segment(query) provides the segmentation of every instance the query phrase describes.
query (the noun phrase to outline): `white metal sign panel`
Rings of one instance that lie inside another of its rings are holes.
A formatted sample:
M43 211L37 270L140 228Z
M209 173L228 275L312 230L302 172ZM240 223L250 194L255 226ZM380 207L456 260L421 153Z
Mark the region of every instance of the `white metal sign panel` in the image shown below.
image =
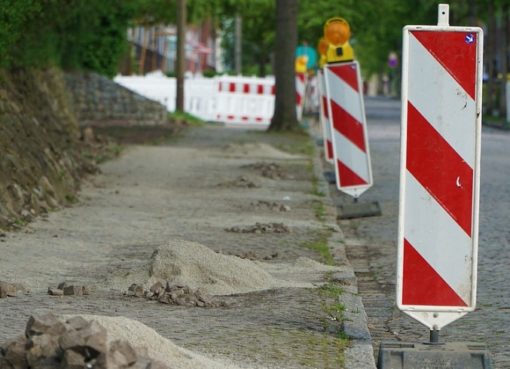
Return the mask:
M337 189L356 198L372 186L373 182L363 97L360 69L358 62L354 62L329 64L325 65L324 70L329 120L332 134L334 161Z
M402 130L397 285L397 304L400 309L430 328L438 330L475 308L476 298L480 144L482 76L482 29L472 27L424 26L409 26L404 28L402 92Z

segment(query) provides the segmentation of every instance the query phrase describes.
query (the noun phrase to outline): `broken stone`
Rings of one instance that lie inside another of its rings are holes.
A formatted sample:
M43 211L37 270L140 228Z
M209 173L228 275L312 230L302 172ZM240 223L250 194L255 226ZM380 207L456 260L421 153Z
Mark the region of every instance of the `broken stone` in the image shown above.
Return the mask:
M49 287L48 290L48 294L54 296L63 296L64 292L63 290L57 288L53 288Z
M158 281L149 288L150 292L155 295L158 296L165 292L165 287L162 283Z
M3 369L26 369L27 367L28 366L22 367L20 367L14 368L10 362L5 358L1 356L0 357L0 368Z
M275 163L257 162L257 163L245 165L241 167L244 168L256 170L264 177L272 179L291 179L292 177L288 175L284 169L279 165Z
M26 358L26 350L27 340L25 336L20 336L6 344L5 348L4 359L9 365L15 369L24 369L28 368L28 362ZM0 368L4 368L0 361Z
M30 368L37 368L42 366L47 367L51 367L50 365L55 363L57 357L61 356L61 349L58 342L58 336L46 333L46 334L32 336L28 341L27 345L26 358Z
M62 290L69 285L68 284L68 283L64 281L64 282L59 283L57 287L57 288ZM54 237L56 236L55 234Z
M223 229L228 232L239 233L253 233L257 234L264 233L289 233L290 229L282 223L258 223L258 221L255 225L242 228L237 226Z
M63 294L66 296L73 295L78 296L82 296L83 294L83 288L82 286L68 285L70 286L65 286L63 289Z
M62 362L62 368L69 369L83 369L87 367L86 364L85 358L79 353L75 351L71 350L66 350L63 357Z
M117 340L112 342L110 348L107 359L108 368L117 368L121 369L127 368L134 364L137 360L137 354L133 348L128 342L124 341Z
M78 316L74 317L73 317L67 320L66 323L68 327L74 330L80 330L86 327L89 323L89 322L82 317Z
M105 328L95 321L92 321L78 330L68 330L60 336L59 343L62 350L72 350L81 354L85 359L87 361L97 358L101 353L105 353L107 350L107 333ZM75 323L82 324L77 322Z
M32 316L29 319L26 328L25 333L28 338L38 335L48 334L51 335L57 335L61 334L65 332L65 325L60 321L51 313L47 313L36 317Z
M144 289L142 285L132 284L128 289L128 295L138 297L143 297L144 295Z
M90 295L90 288L87 286L82 286L82 294L85 295Z
M256 188L260 186L258 185L246 177L242 176L240 176L234 180L221 183L217 186L224 187L232 187L251 188Z
M17 289L15 284L10 283L2 281L0 281L0 298L11 297L15 297L16 295Z

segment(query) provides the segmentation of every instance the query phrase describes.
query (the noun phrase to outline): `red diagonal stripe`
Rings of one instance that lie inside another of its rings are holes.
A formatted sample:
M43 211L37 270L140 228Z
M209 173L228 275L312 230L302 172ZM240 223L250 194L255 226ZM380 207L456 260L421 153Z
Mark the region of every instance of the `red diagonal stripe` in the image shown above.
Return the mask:
M351 115L333 100L330 100L331 102L332 117L331 118L333 123L334 129L339 132L364 152L366 152L364 137L363 125L359 122Z
M297 73L299 74L296 74L297 78L303 83L305 82L305 74L301 73Z
M301 106L302 100L302 96L298 93L296 93L296 104L299 106Z
M261 84L257 85L257 94L263 94L263 85L259 85Z
M327 97L325 96L322 97L323 109L323 113L326 118L330 117L329 116L328 108L327 103Z
M474 100L475 98L476 62L476 46L477 42L476 38L477 34L469 32L441 32L419 31L411 31L416 38L452 76ZM466 42L466 38L470 34L473 38L473 42Z
M353 171L343 163L339 160L337 160L337 169L339 174L340 184L341 187L355 186L360 185L364 185L368 183L364 179L360 177Z
M243 93L249 93L250 91L250 85L246 83L244 84L243 85Z
M235 83L231 83L233 82L229 83L229 92L235 92L236 88L236 87Z
M327 139L326 142L326 157L329 161L330 160L334 159L333 154L333 145L331 140Z
M332 72L344 81L356 91L359 92L359 87L356 68L354 64L350 64L346 65L331 66L330 69Z
M463 300L455 291L433 268L416 250L405 238L404 241L403 274L403 280L402 303L405 305L419 305L442 306L468 306Z
M473 170L435 129L426 120L412 104L408 101L407 146L407 169L450 215L471 238L472 220Z

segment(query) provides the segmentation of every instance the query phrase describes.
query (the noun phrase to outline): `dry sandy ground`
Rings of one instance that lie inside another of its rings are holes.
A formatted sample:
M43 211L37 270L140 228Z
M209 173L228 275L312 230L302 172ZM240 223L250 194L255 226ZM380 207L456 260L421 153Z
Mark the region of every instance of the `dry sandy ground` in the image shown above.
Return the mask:
M90 179L85 185L75 206L57 211L32 223L20 232L7 234L0 243L0 280L22 283L31 290L30 294L0 300L0 342L18 335L31 314L49 311L59 314L97 314L137 319L180 347L200 354L200 361L192 362L192 354L173 357L175 367L219 368L233 362L232 367L293 368L339 368L343 344L335 331L330 329L317 288L324 280L325 274L343 270L325 267L309 259L320 260L320 256L303 245L330 233L332 227L316 218L317 201L324 200L312 193L310 162L307 157L283 152L276 146L293 144L286 137L212 127L192 130L174 142L161 146L131 146L121 157L102 166L102 174ZM172 265L183 264L169 276L180 276L179 283L208 288L210 293L221 295L227 306L219 308L190 308L166 305L122 295L131 283L150 283L148 269L153 250L168 244L179 245L181 252ZM46 288L68 281L90 286L92 292L90 296L56 298L46 295ZM257 233L225 232L226 228L248 228L257 223L282 223L290 229L290 233ZM266 178L257 170L245 166L262 162L277 163L288 176L284 179ZM281 212L253 205L257 201L274 201L289 206L291 211ZM250 251L253 262L226 255L238 255ZM190 242L195 242L199 248L186 251ZM219 272L234 264L231 274ZM248 181L256 187L244 186Z

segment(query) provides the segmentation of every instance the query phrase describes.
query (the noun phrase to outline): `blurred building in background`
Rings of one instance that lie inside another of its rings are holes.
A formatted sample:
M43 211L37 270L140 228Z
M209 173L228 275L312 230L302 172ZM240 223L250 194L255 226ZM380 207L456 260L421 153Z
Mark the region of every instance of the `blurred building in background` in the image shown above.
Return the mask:
M120 68L120 72L125 75L136 74L144 74L159 70L165 74L172 76L175 70L177 35L176 25L167 26L151 26L147 27L141 26L130 28L127 35L130 46L129 54L124 59ZM195 75L221 70L219 42L216 30L211 20L206 20L197 25L188 25L186 32L186 71Z

